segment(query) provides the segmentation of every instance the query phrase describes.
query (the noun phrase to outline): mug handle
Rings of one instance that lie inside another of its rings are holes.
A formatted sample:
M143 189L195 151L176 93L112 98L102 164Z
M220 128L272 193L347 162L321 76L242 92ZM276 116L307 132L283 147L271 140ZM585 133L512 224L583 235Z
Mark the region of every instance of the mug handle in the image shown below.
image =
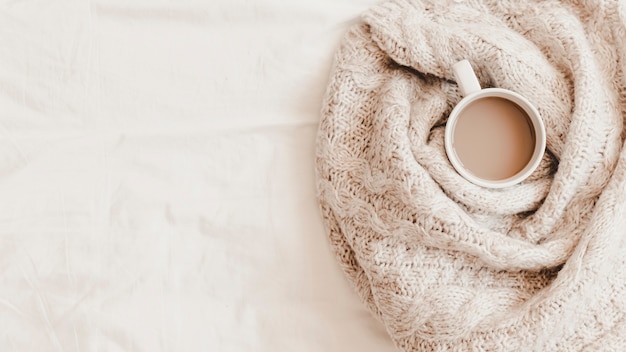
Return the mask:
M453 65L452 69L457 83L461 91L461 93L464 97L481 90L480 84L475 74L471 65L468 60L462 60Z

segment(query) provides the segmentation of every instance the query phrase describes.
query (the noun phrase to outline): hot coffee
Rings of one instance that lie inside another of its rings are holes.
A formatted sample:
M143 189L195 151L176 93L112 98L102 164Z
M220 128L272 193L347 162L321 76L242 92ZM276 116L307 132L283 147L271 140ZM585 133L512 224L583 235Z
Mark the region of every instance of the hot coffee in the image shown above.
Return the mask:
M458 116L453 132L453 149L463 167L475 176L487 180L497 181L506 179L516 175L528 165L534 153L536 142L536 138L532 122L524 110L512 101L498 97L483 97L472 102L463 109Z

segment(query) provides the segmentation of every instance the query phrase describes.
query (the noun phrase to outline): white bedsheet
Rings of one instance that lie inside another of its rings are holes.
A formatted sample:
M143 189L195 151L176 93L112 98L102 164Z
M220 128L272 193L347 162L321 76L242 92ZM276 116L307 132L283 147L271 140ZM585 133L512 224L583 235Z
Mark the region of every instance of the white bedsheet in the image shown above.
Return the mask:
M314 141L322 98L334 51L346 29L374 0L257 0L122 0L62 1L0 0L0 351L394 351L382 325L370 316L344 278L328 248L316 203L313 168Z

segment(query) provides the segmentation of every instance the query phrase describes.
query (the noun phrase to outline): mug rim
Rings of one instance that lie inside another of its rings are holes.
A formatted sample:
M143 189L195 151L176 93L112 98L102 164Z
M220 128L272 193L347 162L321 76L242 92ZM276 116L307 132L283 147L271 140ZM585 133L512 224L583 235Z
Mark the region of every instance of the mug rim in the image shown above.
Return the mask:
M445 129L444 141L446 153L452 165L460 175L469 181L479 186L490 188L503 188L515 185L523 181L531 175L539 165L545 152L546 144L546 136L544 123L538 111L533 104L520 94L510 90L499 88L484 88L466 96L454 107L448 118ZM452 145L452 133L459 115L469 104L477 100L489 97L498 97L503 98L514 103L524 110L531 121L535 134L535 145L532 156L524 168L514 175L501 180L489 180L478 177L468 171L461 163Z

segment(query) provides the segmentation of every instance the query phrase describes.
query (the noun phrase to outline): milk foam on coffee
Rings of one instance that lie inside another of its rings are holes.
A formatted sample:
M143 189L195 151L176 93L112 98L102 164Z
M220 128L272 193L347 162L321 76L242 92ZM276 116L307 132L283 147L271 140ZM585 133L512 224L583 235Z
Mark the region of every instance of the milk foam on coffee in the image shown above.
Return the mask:
M458 117L453 134L453 148L459 160L467 170L477 177L488 180L502 180L514 176L527 166L533 155L535 144L535 136L532 124L524 110L511 101L497 97L486 97L476 100L465 107Z

